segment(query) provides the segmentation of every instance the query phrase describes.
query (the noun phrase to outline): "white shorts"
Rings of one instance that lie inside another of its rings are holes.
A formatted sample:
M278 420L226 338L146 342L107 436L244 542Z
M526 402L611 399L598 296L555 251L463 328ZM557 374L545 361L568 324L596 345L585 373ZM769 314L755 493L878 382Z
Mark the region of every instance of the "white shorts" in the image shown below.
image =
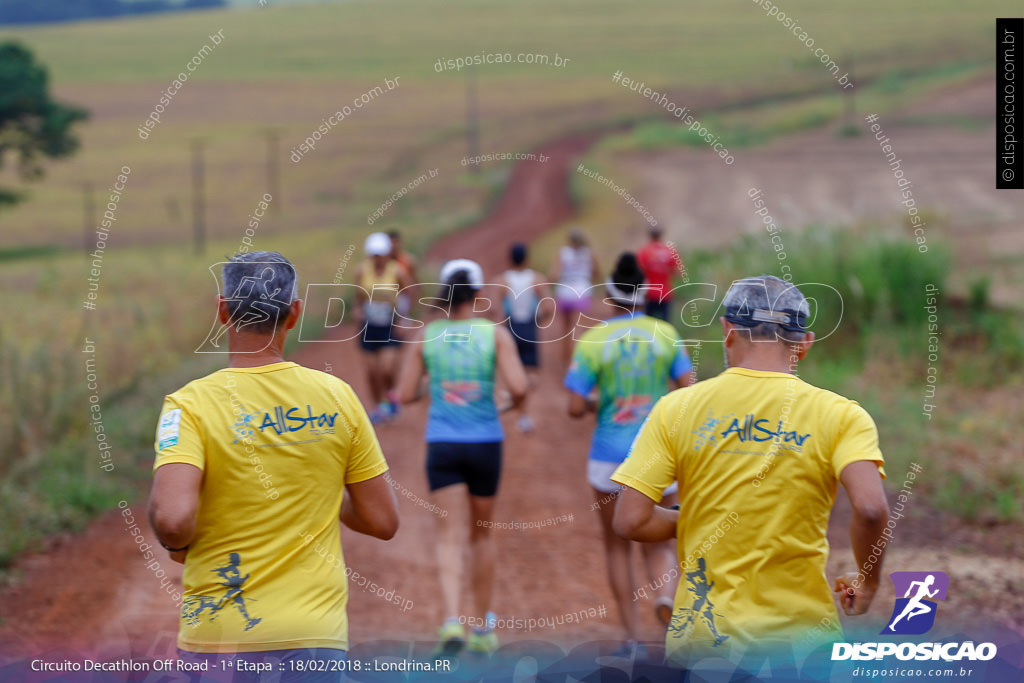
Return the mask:
M609 479L618 467L619 463L594 460L588 460L587 469L587 475L588 481L592 487L602 493L612 493L617 491L622 487L617 483ZM678 489L678 483L674 482L663 492L663 496L677 493Z

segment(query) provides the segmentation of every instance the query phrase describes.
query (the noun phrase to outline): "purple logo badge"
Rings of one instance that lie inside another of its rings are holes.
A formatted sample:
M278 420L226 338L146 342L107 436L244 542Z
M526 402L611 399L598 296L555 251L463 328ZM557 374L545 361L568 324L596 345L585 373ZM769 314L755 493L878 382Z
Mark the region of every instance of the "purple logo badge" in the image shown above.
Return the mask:
M891 618L882 634L922 635L932 628L937 610L936 600L945 600L950 580L945 573L937 571L905 571L890 573L897 596Z

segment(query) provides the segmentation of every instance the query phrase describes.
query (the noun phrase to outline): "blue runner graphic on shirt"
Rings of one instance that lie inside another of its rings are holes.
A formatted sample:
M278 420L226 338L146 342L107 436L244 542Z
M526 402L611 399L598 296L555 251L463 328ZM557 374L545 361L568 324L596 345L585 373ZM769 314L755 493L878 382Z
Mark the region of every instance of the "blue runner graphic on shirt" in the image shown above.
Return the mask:
M242 576L239 568L241 563L239 553L231 552L227 565L210 570L219 575L222 580L220 585L226 587L226 592L219 600L209 596L194 595L187 597L182 606L183 616L192 627L198 625L201 615L205 612L209 612L208 621L212 623L226 606L233 605L237 608L246 621L245 631L250 630L263 620L259 618L252 618L248 612L244 596L244 584L250 578L249 574Z
M680 634L683 638L692 630L699 615L715 638L713 647L717 647L727 640L730 636L719 634L715 622L715 617L722 615L714 613L714 605L710 599L710 593L716 583L713 581L709 582L706 575L706 561L702 557L697 559L698 570L685 573L688 584L688 590L694 594L694 601L692 607L679 609L672 617L668 630Z

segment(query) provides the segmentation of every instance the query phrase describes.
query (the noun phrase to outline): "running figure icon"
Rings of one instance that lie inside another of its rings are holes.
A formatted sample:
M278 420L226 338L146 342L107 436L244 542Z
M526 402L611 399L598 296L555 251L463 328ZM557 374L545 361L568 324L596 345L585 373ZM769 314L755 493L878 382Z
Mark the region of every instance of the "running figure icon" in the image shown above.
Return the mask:
M239 570L240 562L240 555L233 551L229 556L229 561L227 565L211 570L220 576L223 582L219 583L227 589L224 596L218 600L204 596L192 596L186 602L186 606L192 608L186 613L193 625L198 622L198 616L207 610L213 613L210 617L210 621L215 621L218 612L228 604L234 604L246 620L245 630L248 631L261 622L260 618L252 618L248 613L243 595L245 581L249 579L249 574L242 576Z
M917 616L929 613L935 608L921 601L925 598L934 598L940 589L928 590L936 583L934 574L928 574L924 581L912 581L903 597L909 599L904 608L896 618L889 624L888 629L893 632L896 624L906 616L907 621ZM915 592L915 586L917 592L912 598L911 593Z
M698 615L702 617L715 639L713 647L721 645L730 636L719 634L715 624L714 606L709 597L710 592L715 585L714 581L708 582L706 574L706 561L702 557L697 559L698 570L686 573L686 579L689 584L688 588L696 597L692 607L683 609L674 617L669 627L671 631L683 632L691 628L694 624ZM677 619L681 622L677 625Z

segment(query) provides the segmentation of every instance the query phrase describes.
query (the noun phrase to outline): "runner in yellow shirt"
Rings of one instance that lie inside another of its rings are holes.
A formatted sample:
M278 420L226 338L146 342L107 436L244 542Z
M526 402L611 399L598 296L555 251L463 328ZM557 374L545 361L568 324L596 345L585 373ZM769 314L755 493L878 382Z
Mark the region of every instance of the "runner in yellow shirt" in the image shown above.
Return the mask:
M315 680L302 661L344 661L348 647L346 570L341 547L339 521L356 531L384 539L392 538L398 526L397 503L384 475L388 469L368 417L349 385L333 376L283 361L284 337L302 315L293 266L277 252L252 252L237 256L224 266L224 291L218 302L219 320L228 327L229 367L194 381L166 397L159 421L149 519L162 545L185 566L178 643L181 659L217 670L226 652L255 666L271 665L288 680ZM339 680L341 665L330 668L322 680Z
M840 576L835 586L847 615L866 612L878 586L881 564L867 561L888 520L883 483L883 460L873 419L855 402L806 383L793 374L814 340L813 332L805 330L808 302L795 286L770 275L735 282L725 297L722 322L728 369L719 376L671 393L657 402L625 461L611 478L625 487L618 501L614 522L616 533L633 540L656 542L676 537L680 580L666 642L669 662L686 667L705 657L719 656L736 660L749 650L769 653L803 645L808 649L843 636L826 574L828 519L840 482L847 491L854 511L850 530L854 555L863 572ZM655 507L664 490L678 481L681 509L677 512Z

